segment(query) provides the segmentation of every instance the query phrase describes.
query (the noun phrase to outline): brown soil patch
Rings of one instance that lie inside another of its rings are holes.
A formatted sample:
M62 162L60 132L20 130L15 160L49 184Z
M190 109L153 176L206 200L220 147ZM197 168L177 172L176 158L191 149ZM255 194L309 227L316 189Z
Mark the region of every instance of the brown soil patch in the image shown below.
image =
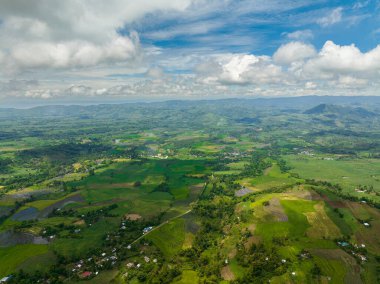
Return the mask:
M130 182L128 183L119 183L101 184L94 184L89 187L92 189L107 189L124 188L133 188L134 186L134 182Z
M267 176L272 169L272 166L267 168L264 170L264 175Z
M78 226L82 226L85 225L85 221L83 220L79 220L73 223L73 224Z
M280 200L277 198L273 198L269 201L269 205L263 207L265 212L273 216L274 217L274 221L279 222L284 222L288 221L288 217L285 213L283 208L281 204L280 205Z
M236 191L235 194L235 196L240 197L247 195L253 192L250 188L245 187L241 189Z
M340 249L313 249L312 248L311 253L315 255L326 259L343 261L342 262L347 266L347 272L345 276L345 283L362 283L360 276L361 269L357 262L352 256L348 254L344 251Z
M261 239L259 236L252 236L250 237L249 237L247 241L244 244L245 248L248 249L254 244L258 245L259 243L260 245Z
M229 265L225 266L221 269L221 275L223 279L227 281L231 281L235 280L235 276L231 269Z
M306 190L303 189L303 185L301 189L300 187L300 190L296 191L295 194L297 197L307 200L312 200L313 197L310 191Z
M312 190L310 192L311 200L317 201L322 200L321 194L320 196L317 192L316 192Z
M228 258L230 259L232 259L236 256L237 252L237 249L236 248L232 249L228 254Z
M256 229L256 224L251 224L248 226L248 230L252 233L250 234L254 234L254 233Z
M204 186L204 184L202 183L198 184L189 186L189 189L194 190L202 190Z
M226 224L223 228L223 233L227 235L231 230L231 226L229 223L227 226Z
M138 220L142 218L142 216L138 214L126 214L124 217L129 220L134 221Z
M321 195L322 199L327 203L333 208L346 208L346 206L345 202L341 201L332 201L329 197L325 195Z

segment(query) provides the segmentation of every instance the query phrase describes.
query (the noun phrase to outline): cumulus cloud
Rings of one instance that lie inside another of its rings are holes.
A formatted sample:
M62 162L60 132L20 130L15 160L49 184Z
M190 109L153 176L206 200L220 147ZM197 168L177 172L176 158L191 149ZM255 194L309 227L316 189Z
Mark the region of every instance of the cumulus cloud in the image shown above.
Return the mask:
M117 32L127 23L132 22L149 13L175 11L183 11L192 4L193 0L183 0L173 1L165 0L151 1L147 0L133 1L111 0L107 2L96 0L86 3L81 1L71 0L60 1L56 0L49 1L43 0L30 1L14 0L4 0L1 5L0 16L1 21L0 30L0 56L7 59L2 68L3 73L20 71L33 68L73 68L91 66L99 64L114 63L119 61L124 62L138 58L140 54L139 36L133 32L129 35Z
M209 84L232 85L241 85L261 87L270 86L272 90L281 87L285 93L284 87L297 87L300 93L303 89L305 94L312 90L318 92L336 87L343 89L358 89L365 91L371 78L372 86L380 83L379 77L380 71L380 46L365 53L361 52L355 45L343 46L337 45L331 41L327 41L319 52L311 45L298 42L293 42L280 46L273 56L258 56L250 54L228 54L216 56L211 60L200 65L197 69L202 82Z
M327 41L318 54L318 55L306 62L304 69L307 74L312 74L321 73L328 74L332 76L336 74L348 74L355 73L359 75L376 75L380 70L380 45L373 49L363 54L355 45L343 46L338 45L331 41Z
M253 84L267 84L276 83L284 80L285 73L284 75L281 67L273 64L271 58L267 56L258 56L246 54L226 54L222 55L216 56L210 60L198 66L197 69L203 76L203 82L210 83L218 83L231 85L238 84L236 85Z
M323 17L318 19L317 22L320 26L325 27L327 27L335 24L341 22L342 18L342 13L343 9L342 7L338 7L329 12L329 14Z
M275 53L273 56L273 58L276 63L285 64L289 64L306 59L312 57L316 54L316 50L315 49L312 45L303 43L301 42L291 42L281 46L280 47Z
M80 41L73 41L60 43L44 42L38 42L20 43L14 46L10 53L8 60L13 63L19 68L35 68L46 67L57 68L78 67L93 66L100 63L109 62L116 62L129 60L137 57L139 52L139 40L137 34L133 34L129 37L125 37L119 36L114 38L109 42L100 46L94 45L93 43Z

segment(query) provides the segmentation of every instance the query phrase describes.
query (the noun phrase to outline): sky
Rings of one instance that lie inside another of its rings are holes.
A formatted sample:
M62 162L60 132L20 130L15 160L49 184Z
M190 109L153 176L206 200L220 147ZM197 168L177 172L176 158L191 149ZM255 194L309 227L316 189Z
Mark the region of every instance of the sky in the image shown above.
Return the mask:
M124 101L151 101L167 99L207 99L237 97L280 97L314 95L380 95L380 0L374 0L259 0L69 0L0 0L0 107L15 104L47 104L60 102L73 103Z

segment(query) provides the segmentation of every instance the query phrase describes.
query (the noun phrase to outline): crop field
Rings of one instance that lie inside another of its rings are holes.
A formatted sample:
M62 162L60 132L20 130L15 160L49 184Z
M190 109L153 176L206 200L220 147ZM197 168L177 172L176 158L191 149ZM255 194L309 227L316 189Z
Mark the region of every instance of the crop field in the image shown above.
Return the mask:
M274 164L269 168L265 171L264 175L254 178L246 178L240 181L242 185L255 190L264 190L269 189L274 187L291 185L296 183L298 180L290 176L289 173L282 173L279 168L278 165Z
M380 193L380 161L373 159L360 159L328 160L317 157L306 157L297 155L299 156L287 156L286 158L292 168L292 172L299 174L301 178L305 178L328 181L342 185L344 191L359 197L364 196L379 200L379 197L371 193L360 192L354 191L361 186L373 186L373 190L378 193Z
M184 243L185 239L185 222L182 218L178 218L164 225L148 235L146 238L154 243L161 251L168 260L175 255L182 247Z
M8 275L24 262L30 258L37 256L42 255L48 252L48 247L45 245L35 245L30 244L26 245L22 245L5 248L0 248L0 264L1 262L0 271L0 276L2 277Z

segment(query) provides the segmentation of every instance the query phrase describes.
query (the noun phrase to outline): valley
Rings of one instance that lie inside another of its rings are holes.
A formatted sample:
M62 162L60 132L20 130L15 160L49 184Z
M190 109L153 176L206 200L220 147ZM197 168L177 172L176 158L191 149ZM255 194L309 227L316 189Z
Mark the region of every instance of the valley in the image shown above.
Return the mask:
M379 98L341 97L303 97L271 99L196 101L171 101L165 102L83 106L49 106L26 109L0 109L0 278L10 276L8 283L268 283L376 283L380 281L380 102Z

